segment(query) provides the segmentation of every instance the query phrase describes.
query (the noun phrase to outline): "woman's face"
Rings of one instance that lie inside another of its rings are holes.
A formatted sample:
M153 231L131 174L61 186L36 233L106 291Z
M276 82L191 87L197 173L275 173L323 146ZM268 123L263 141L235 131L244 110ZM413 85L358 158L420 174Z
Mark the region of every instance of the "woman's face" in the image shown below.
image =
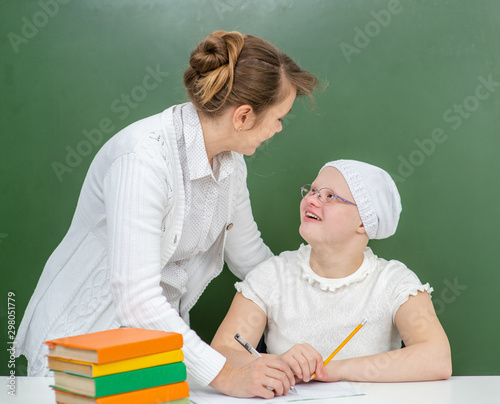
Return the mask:
M358 210L356 206L348 203L342 202L335 198L329 203L324 203L319 201L318 194L314 195L307 195L302 200L300 206L300 213L301 223L299 231L303 239L311 245L336 245L341 244L355 234L362 223ZM311 185L318 190L325 188L331 189L333 193L354 203L354 199L346 182L340 171L333 167L325 167L319 174Z
M291 110L294 101L296 97L296 90L291 88L286 98L281 102L268 108L255 118L255 123L252 128L238 133L239 137L239 153L247 155L252 155L259 146L265 141L273 137L275 133L281 132L283 119Z

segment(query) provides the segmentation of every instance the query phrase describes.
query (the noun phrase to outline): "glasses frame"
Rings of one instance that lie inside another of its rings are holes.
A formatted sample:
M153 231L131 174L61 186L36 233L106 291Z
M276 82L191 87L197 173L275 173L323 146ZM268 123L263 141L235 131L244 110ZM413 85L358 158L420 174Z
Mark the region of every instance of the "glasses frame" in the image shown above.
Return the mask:
M326 187L319 189L317 189L310 184L306 184L302 186L301 187L301 194L303 199L307 196L313 196L318 195L318 200L322 203L330 203L334 200L336 199L342 202L347 203L353 205L357 207L357 204L346 199L340 196L335 194L331 189ZM333 195L332 199L330 201L326 200L323 200L321 195L323 190L327 190L332 195ZM309 188L309 191L306 192L305 186Z

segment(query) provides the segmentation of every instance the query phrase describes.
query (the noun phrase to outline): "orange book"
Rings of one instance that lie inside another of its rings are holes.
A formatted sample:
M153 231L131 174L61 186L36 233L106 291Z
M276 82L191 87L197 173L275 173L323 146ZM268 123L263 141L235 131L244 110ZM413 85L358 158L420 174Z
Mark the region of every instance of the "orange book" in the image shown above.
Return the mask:
M76 360L98 364L108 363L168 351L176 350L181 348L183 344L183 338L181 334L177 333L154 330L131 328L120 328L86 334L51 340L45 342L49 347L49 351L48 355L52 357Z
M55 389L56 401L63 404L151 404L170 402L175 400L179 400L179 404L184 401L181 400L189 396L189 388L186 381L177 383L119 394L96 398L79 395Z

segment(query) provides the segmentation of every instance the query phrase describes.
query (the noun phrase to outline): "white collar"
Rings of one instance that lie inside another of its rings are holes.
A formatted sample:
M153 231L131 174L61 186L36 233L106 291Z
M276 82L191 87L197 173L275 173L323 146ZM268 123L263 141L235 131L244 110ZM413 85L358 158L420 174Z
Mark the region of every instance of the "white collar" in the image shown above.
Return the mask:
M205 146L204 138L201 125L197 111L192 103L186 103L181 106L181 115L184 137L186 148L186 154L189 170L190 180L194 180L209 176L213 177L217 181L224 179L233 172L234 164L231 152L224 152L214 156L213 167L213 171L209 162Z
M343 278L327 278L317 275L310 266L310 261L311 249L310 245L306 245L302 244L298 251L298 262L301 269L301 277L312 285L317 285L322 290L336 291L335 290L348 285L362 281L362 280L376 269L376 261L377 256L373 254L372 250L368 247L365 248L363 261L360 267L352 274Z

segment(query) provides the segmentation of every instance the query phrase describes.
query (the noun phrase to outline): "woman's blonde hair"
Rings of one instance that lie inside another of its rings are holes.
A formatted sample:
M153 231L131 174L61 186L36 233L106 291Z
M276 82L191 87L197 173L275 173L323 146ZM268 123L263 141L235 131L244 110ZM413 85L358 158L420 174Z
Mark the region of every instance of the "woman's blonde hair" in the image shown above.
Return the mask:
M184 81L190 100L200 112L215 115L221 114L226 108L237 105L250 105L257 115L268 107L283 101L288 94L288 84L295 88L298 95L307 95L312 98L313 89L318 86L318 79L312 74L303 70L289 57L268 41L251 35L243 35L238 32L217 31L206 37L191 54L189 65L184 74Z

